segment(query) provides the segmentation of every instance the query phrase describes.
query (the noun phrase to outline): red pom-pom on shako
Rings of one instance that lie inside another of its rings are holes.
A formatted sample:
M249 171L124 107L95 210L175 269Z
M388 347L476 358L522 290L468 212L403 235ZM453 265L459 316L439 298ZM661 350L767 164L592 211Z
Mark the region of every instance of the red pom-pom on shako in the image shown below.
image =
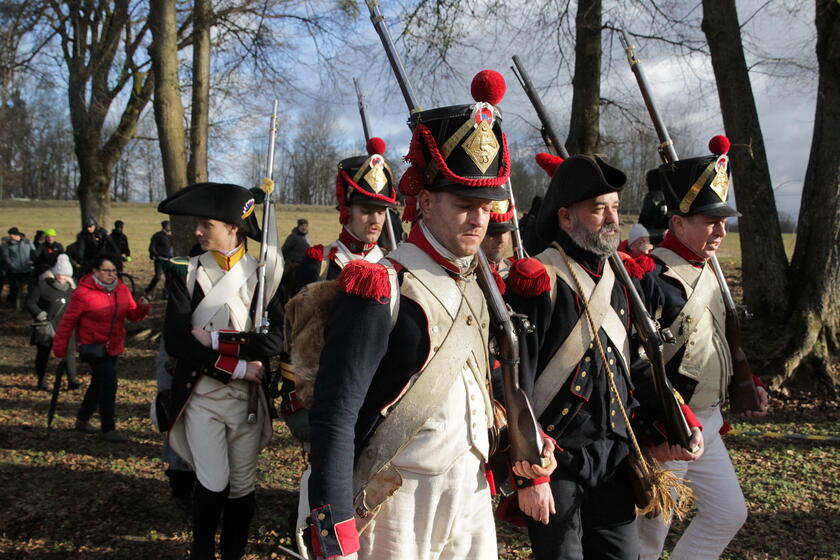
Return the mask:
M719 156L725 154L729 151L730 147L730 141L726 136L722 135L715 135L709 142L709 150L714 154Z
M304 257L321 262L323 259L323 245L315 245L306 249L304 253Z
M507 282L508 287L515 293L521 296L532 297L539 295L550 290L551 286L549 277L545 267L542 262L535 258L523 258L515 261L511 266L508 277Z
M496 71L487 69L482 71L475 75L471 83L471 93L474 100L478 102L485 102L495 106L501 101L505 94L506 90L506 83L504 77Z
M390 283L387 270L382 264L368 262L363 259L357 259L346 264L338 278L339 287L346 293L374 300L380 303L386 303L390 296Z
M558 156L546 153L538 153L535 157L537 164L551 177L559 166L559 165L563 163L564 159Z
M379 154L380 155L384 154L386 149L386 144L382 138L376 137L372 137L367 141L366 146L366 150L369 155Z

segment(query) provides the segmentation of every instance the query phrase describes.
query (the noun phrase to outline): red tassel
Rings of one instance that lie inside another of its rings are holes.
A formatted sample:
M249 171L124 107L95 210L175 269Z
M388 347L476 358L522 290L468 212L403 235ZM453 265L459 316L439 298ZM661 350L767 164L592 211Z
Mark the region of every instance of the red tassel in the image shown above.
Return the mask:
M629 275L640 280L646 272L652 271L655 267L655 261L648 255L641 255L637 257L633 257L625 252L617 251Z
M498 272L498 270L494 267L492 267L492 272L493 276L498 288L501 295L505 295L507 287L504 280Z
M386 269L382 264L368 262L362 259L349 262L344 268L338 278L339 286L345 293L375 300L381 303L386 303L390 297L390 283Z
M313 245L305 250L304 257L321 262L323 259L323 245Z
M403 195L413 197L417 195L425 186L424 170L416 165L413 165L407 169L402 176L399 183L399 190Z
M549 276L544 265L537 258L526 258L515 261L512 265L508 276L507 285L516 294L527 297L533 297L549 291L551 287Z
M402 219L403 222L412 223L416 222L419 218L419 213L417 209L417 200L415 196L410 196L405 199L405 208L403 212Z
M564 161L561 157L546 153L539 153L534 157L537 163L551 178L559 166Z

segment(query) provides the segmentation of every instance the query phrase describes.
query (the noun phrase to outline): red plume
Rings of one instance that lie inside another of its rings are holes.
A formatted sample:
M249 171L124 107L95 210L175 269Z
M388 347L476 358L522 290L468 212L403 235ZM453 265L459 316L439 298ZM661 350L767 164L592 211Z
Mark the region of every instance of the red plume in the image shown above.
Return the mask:
M729 151L730 147L730 141L726 136L722 135L715 135L709 142L709 150L714 154L719 156L725 154Z
M554 175L555 171L564 160L563 158L547 153L539 153L534 157L537 163L550 177Z
M482 71L475 75L471 83L471 93L474 100L478 102L485 102L495 106L501 101L505 94L506 90L506 84L503 76L495 70L482 70Z
M381 155L385 153L386 147L384 140L378 137L373 137L368 140L366 146L366 150L369 155L377 154Z

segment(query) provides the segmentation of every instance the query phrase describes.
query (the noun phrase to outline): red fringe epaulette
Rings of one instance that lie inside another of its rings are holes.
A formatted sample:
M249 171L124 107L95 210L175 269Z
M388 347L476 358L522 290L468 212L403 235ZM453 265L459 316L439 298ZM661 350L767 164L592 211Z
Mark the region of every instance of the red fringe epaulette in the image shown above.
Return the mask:
M505 281L499 273L495 266L491 268L493 276L498 288L501 295L504 295L506 292L506 285Z
M542 262L535 258L525 258L514 261L510 269L507 281L508 287L515 293L521 296L531 297L539 295L550 290L550 279L545 267Z
M372 263L360 259L349 262L343 269L338 278L340 289L346 293L354 295L384 303L390 298L390 283L387 270L382 264Z
M323 245L315 245L310 247L305 250L304 257L321 262L323 259Z
M640 255L636 257L633 257L625 252L619 251L619 255L629 275L634 278L641 279L645 273L652 271L655 267L655 261L650 255Z

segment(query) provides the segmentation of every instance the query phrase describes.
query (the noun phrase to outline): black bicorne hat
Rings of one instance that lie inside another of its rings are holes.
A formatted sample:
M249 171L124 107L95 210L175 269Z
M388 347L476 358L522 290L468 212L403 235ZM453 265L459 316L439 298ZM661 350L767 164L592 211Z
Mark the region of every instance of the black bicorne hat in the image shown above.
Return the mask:
M574 155L564 160L545 154L538 154L537 161L552 177L537 217L535 226L538 235L544 242L550 242L556 238L558 226L557 211L561 208L570 206L578 202L594 198L609 193L622 191L626 183L626 176L623 171L609 164L599 155ZM554 157L553 164L542 160Z
M504 96L506 85L502 75L492 70L483 70L474 77L471 84L471 92L476 104L443 107L416 112L410 117L414 133L406 159L411 165L400 181L400 192L409 197L415 197L422 189L447 192L460 196L490 200L505 200L510 197L505 186L510 176L510 160L506 138L501 129L502 114L496 106ZM416 200L406 199L406 219L413 222Z
M255 214L256 202L252 191L239 185L207 182L190 185L178 191L161 202L158 206L158 212L180 216L190 216L214 219L239 227L247 236L259 241L261 234Z
M649 189L652 184L658 184L664 193L669 213L683 216L702 215L721 217L733 217L741 215L727 203L729 187L729 159L727 154L731 142L724 136L714 136L708 144L714 155L684 159L662 165L648 174Z
M346 224L349 219L348 207L354 204L368 204L389 207L396 204L396 193L394 177L390 166L383 156L386 149L386 144L381 138L373 137L367 142L366 149L369 155L346 158L339 163L336 181L336 195L341 223Z

